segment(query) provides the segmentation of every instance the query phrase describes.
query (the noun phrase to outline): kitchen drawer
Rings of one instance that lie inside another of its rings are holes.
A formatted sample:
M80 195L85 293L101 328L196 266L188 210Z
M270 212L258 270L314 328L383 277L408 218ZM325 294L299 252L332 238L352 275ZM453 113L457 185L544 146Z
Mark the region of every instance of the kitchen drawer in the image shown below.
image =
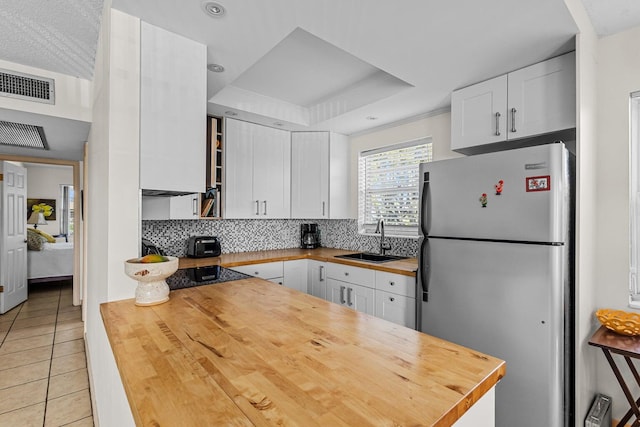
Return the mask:
M278 261L276 262L272 262L239 266L231 267L231 269L256 277L265 279L282 278L284 274L283 269L283 261Z
M327 277L330 278L350 283L359 284L370 288L374 288L375 278L375 271L373 270L334 263L327 263Z
M375 316L410 328L415 329L415 315L416 303L415 299L378 290L375 290Z
M380 271L376 271L375 286L376 289L400 295L406 296L411 298L415 298L415 277L413 277L385 272Z

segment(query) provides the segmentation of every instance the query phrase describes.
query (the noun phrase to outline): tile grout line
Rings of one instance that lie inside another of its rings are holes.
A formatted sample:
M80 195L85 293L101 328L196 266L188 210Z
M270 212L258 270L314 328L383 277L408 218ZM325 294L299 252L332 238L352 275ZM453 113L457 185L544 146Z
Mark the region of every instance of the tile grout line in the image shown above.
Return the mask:
M58 285L59 287L55 321L54 323L53 340L51 348L51 353L49 361L49 369L47 377L47 384L44 404L43 421L43 427L45 427L47 416L47 412L49 396L49 389L51 378L51 374L53 359L53 355L55 343L55 339L57 327L57 322L60 305L62 290L62 286Z

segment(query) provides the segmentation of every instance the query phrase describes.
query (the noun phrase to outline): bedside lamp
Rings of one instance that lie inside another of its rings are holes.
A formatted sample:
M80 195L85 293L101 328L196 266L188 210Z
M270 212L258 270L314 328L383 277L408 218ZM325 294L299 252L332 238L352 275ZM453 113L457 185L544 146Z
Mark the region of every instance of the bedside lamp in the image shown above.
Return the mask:
M47 223L42 212L37 212L33 211L31 215L27 221L27 224L32 224L34 225L34 229L37 229L37 225L46 225Z

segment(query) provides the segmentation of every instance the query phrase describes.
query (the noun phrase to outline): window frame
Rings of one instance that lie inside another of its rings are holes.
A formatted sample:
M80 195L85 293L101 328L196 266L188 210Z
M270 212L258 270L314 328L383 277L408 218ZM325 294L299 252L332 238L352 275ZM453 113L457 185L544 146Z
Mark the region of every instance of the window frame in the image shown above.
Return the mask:
M640 309L640 289L638 281L638 271L640 268L640 154L640 91L630 93L629 110L629 178L630 242L629 299L629 305L631 308Z
M365 183L366 177L363 170L366 157L383 153L390 152L422 145L427 145L428 154L426 159L422 159L418 164L426 162L433 161L433 142L431 137L421 137L407 141L360 152L358 158L358 169L357 173L358 183L358 232L360 235L375 236L376 223L365 222L365 202L366 192ZM416 212L415 225L409 226L396 226L389 224L385 221L385 235L391 237L418 239L419 237L418 212ZM416 179L415 192L417 197L416 206L419 210L419 173L416 171Z

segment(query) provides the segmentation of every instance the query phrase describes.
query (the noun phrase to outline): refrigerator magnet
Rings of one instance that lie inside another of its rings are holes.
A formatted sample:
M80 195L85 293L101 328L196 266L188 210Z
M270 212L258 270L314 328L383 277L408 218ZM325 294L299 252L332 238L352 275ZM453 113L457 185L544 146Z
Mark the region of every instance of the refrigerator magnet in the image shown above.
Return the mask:
M486 208L487 206L487 195L488 194L484 193L480 196L479 200L481 204L482 208Z
M549 175L545 176L527 177L526 180L526 191L529 192L546 191L550 191L550 176Z
M502 194L504 182L503 180L499 180L497 184L494 186L496 192L494 193L498 196Z

